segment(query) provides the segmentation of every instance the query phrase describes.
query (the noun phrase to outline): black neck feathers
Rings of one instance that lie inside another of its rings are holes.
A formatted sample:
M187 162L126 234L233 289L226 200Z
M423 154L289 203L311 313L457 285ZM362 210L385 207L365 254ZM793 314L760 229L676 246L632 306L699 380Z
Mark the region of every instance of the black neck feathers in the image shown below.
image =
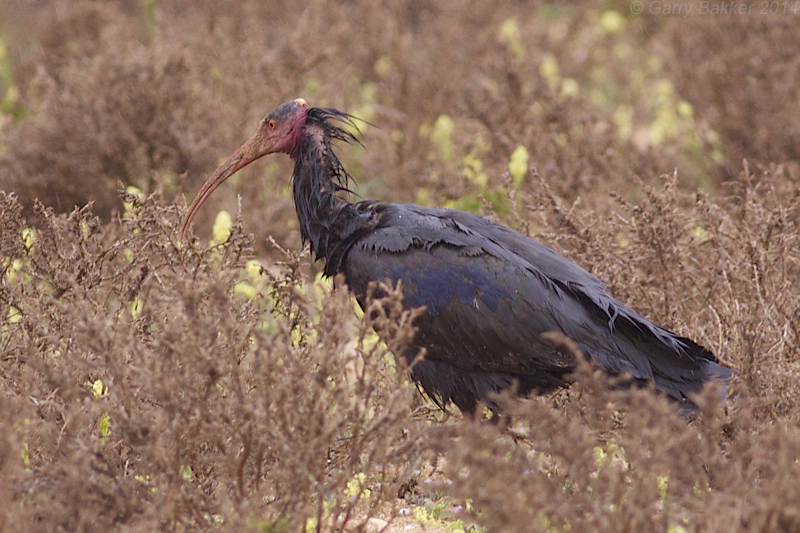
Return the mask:
M350 116L334 109L311 108L308 112L308 117L292 156L295 161L293 176L293 195L303 241L309 243L315 258L324 258L326 262L325 272L330 275L338 271L342 256L347 251L342 249L343 244L350 242L354 232L358 232L363 215L357 207L338 195L340 191L349 192L348 185L351 178L334 152L332 144L336 141L361 144L356 137L335 123L348 124L355 127Z

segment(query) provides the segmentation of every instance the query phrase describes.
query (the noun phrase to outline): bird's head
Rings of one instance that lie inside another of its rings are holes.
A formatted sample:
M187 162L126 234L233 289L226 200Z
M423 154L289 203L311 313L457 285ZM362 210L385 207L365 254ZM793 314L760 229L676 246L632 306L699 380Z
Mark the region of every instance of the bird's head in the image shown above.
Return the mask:
M281 105L271 112L261 121L255 134L247 141L211 175L200 190L187 211L182 227L181 238L185 238L192 221L202 205L218 186L239 170L254 161L266 155L279 152L286 153L292 155L297 145L308 116L308 105L304 99L298 98Z

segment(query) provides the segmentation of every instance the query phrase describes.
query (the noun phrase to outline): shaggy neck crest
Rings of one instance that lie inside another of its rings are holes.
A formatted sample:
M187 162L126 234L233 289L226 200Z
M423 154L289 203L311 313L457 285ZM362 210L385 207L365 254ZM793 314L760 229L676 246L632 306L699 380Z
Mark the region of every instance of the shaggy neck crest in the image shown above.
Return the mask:
M336 194L340 191L350 192L347 187L351 178L332 149L332 141L340 140L349 143L360 143L356 137L338 126L336 122L355 126L350 116L334 109L311 108L308 112L308 117L292 155L295 160L295 166L293 174L293 194L303 242L310 242L311 249L317 258L323 257L327 259L330 252L346 235L340 234L344 225L342 220L353 207L350 203Z

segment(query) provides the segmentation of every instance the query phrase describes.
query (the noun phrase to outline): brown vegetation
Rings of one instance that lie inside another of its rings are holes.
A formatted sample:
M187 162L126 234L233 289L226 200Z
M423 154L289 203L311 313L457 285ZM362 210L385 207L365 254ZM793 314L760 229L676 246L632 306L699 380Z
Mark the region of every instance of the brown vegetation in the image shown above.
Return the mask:
M12 531L307 531L374 530L380 516L392 531L411 520L439 530L531 531L796 531L800 528L800 224L797 17L632 17L627 3L548 5L442 2L103 2L0 3L0 233L0 529ZM727 401L706 390L698 417L686 422L665 400L646 391L608 391L603 377L581 368L576 385L549 397L505 402L509 416L497 424L471 423L438 411L409 385L391 355L411 331L395 297L374 306L383 329L394 326L393 342L377 343L368 314L357 318L348 293L316 278L301 248L288 188L289 162L276 159L249 168L213 197L192 243L177 239L184 194L192 194L222 158L242 142L265 112L293 96L353 112L379 127L363 126L365 149L342 149L361 196L477 210L533 235L604 279L616 297L646 316L707 346L737 373ZM509 171L509 158L519 145L528 153L529 172ZM232 227L220 221L209 245L213 215L223 209L241 213Z

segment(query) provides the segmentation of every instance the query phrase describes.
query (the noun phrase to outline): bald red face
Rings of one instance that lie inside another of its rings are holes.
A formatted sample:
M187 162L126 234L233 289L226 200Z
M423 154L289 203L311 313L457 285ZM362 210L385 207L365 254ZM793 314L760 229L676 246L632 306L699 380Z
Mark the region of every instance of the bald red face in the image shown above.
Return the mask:
M247 141L211 175L200 190L187 211L182 227L181 238L185 238L193 220L202 205L218 186L239 170L254 161L268 154L280 152L292 155L297 145L308 114L308 106L305 100L298 98L281 105L271 112L261 121L255 134Z
M300 132L305 124L308 112L308 106L304 99L299 98L283 104L268 114L261 122L255 136L261 136L260 146L255 147L259 152L256 158L270 153L283 152L291 155L299 139Z

